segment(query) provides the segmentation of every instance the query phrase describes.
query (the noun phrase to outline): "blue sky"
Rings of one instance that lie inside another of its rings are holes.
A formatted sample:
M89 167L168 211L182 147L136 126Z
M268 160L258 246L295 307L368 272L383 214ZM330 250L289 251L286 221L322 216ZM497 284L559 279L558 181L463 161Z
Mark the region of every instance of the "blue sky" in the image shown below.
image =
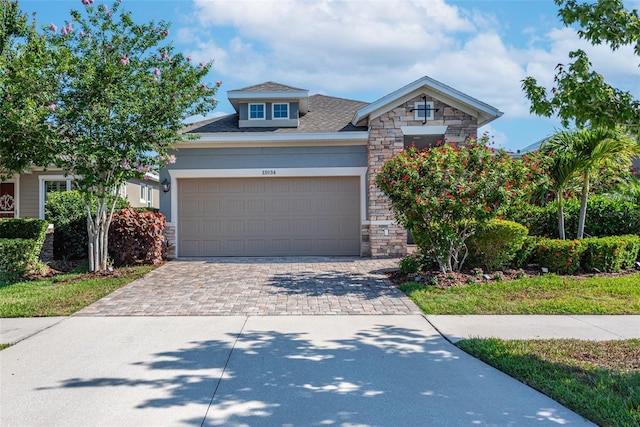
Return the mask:
M208 82L223 81L216 114L234 112L226 97L226 91L268 81L274 81L332 96L371 102L426 75L500 109L505 115L480 130L489 132L498 145L510 150L520 149L547 136L560 127L558 120L537 118L529 113L529 104L521 89L521 80L527 76L533 76L550 88L555 65L567 61L568 51L581 48L587 51L595 69L611 84L640 98L640 61L629 46L613 53L605 46L591 46L578 38L573 29L563 27L557 15L558 9L553 0L201 0L123 0L122 7L132 12L135 21L142 22L166 20L172 23L170 37L176 50L193 56L196 61L215 61ZM68 18L70 9L82 9L81 0L20 0L21 9L27 13L36 12L37 22L43 26L54 23L60 28ZM630 0L624 2L627 8L640 8L640 0ZM96 4L112 2L96 0Z

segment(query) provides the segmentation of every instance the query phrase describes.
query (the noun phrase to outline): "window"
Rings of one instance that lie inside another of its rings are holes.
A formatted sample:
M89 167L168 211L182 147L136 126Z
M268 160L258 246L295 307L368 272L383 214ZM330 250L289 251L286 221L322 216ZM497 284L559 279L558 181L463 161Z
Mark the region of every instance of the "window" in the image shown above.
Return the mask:
M429 102L419 101L415 102L413 112L414 110L414 120L434 120L434 102ZM426 104L426 109L424 108Z
M147 186L143 184L140 184L140 203L145 203L146 205L147 199Z
M46 209L45 209L47 200L50 194L56 192L68 191L74 189L74 181L70 178L59 176L47 175L49 176L40 176L40 204L39 208L40 218L46 219Z
M265 118L265 104L249 104L249 120L264 120Z
M153 202L153 186L149 185L146 185L141 183L140 186L140 203L145 205L148 206L152 206Z
M273 119L288 119L289 117L289 104L287 103L279 103L277 104L273 104Z

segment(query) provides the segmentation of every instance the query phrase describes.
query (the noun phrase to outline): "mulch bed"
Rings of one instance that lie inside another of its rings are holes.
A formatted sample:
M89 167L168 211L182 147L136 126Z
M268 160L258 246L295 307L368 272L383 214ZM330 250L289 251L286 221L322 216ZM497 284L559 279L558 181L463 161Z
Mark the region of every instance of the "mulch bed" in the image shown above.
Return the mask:
M398 271L388 272L387 276L392 283L397 286L409 282L418 282L430 286L434 286L438 288L448 288L458 286L467 286L480 283L501 282L513 280L521 278L540 276L544 274L538 266L529 266L528 268L522 269L509 269L501 271L489 272L479 271L475 273L471 271L443 273L438 271L429 271L408 275ZM613 277L634 274L639 270L631 269L622 271L615 273L575 273L572 277L582 278L599 277ZM420 280L415 280L417 276Z

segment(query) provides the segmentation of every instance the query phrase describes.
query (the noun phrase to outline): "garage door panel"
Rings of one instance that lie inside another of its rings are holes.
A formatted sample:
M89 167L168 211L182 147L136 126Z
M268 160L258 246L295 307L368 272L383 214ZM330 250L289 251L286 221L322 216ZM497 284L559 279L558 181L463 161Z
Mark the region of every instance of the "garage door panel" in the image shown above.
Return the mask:
M204 252L220 252L221 246L221 242L218 240L204 240L202 245L203 251Z
M266 201L263 199L259 199L257 200L248 200L247 203L247 213L252 215L259 214L264 214L267 212L266 209Z
M183 256L221 256L360 255L360 216L359 177L347 177L275 178L184 179L178 180L178 255Z
M185 256L198 256L202 252L200 249L200 241L196 240L181 239L180 244L180 249L181 253Z
M264 219L251 219L247 220L247 231L250 233L263 234L267 232L267 221Z
M191 220L185 219L181 221L181 233L183 233L185 237L197 236L201 234L201 228L200 226L202 221L198 220Z
M200 214L205 212L208 214L219 214L220 212L220 202L217 198L213 200L203 200L198 204L201 206L201 210L198 213Z
M207 235L218 234L221 232L221 221L212 219L213 220L211 220L206 219L201 222L202 226L201 229L203 234Z

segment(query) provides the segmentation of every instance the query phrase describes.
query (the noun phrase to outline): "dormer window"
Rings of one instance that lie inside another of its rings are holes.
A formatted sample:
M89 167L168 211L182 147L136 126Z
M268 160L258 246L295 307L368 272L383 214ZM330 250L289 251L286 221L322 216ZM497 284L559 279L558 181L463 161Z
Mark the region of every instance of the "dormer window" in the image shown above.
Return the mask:
M249 106L249 120L265 120L265 104L263 103L250 103Z
M272 115L273 119L288 119L289 117L289 104L287 103L276 103L272 104Z

